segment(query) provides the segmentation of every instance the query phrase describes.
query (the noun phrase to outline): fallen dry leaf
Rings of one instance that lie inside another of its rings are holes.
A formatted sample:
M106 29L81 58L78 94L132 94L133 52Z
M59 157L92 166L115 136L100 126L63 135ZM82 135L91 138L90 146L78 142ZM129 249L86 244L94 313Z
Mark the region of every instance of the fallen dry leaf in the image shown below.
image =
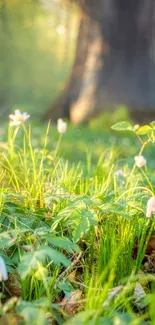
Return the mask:
M10 274L8 279L8 283L7 288L12 296L20 297L21 295L21 285L19 279L18 281L18 276L14 275L15 274Z
M48 321L48 325L55 325L56 324L54 318L53 318L51 313L49 312L47 312L46 315L46 317Z
M77 270L76 269L70 273L67 277L71 282L74 281L75 281L76 274Z
M153 252L149 255L146 254L145 256L144 271L146 273L155 273L155 251L151 251Z
M144 302L143 298L147 295L146 294L143 288L139 282L137 282L134 290L134 303L139 309L143 309L144 307Z
M111 301L112 300L122 291L124 287L123 285L120 285L111 289L110 290L108 296L103 305L105 307L107 307Z
M23 318L19 316L16 315L15 312L11 312L13 313L8 313L5 315L1 317L0 318L0 324L3 325L20 325L22 323L23 325Z
M146 255L151 255L155 250L155 235L152 235L149 240L146 248ZM137 239L136 237L135 242L133 249L133 258L135 259L137 258L138 246L139 246L138 241L138 237ZM143 262L143 264L146 260L144 256Z
M62 301L59 305L62 306L62 307L66 313L70 316L74 315L77 311L78 310L80 305L80 301L83 297L83 291L79 290L76 290L71 292L70 297L67 297L65 296Z
M146 254L151 255L154 250L155 252L155 235L152 235L149 240L146 250Z
M7 325L9 325L9 322L6 316L7 315L4 315L0 317L0 324Z

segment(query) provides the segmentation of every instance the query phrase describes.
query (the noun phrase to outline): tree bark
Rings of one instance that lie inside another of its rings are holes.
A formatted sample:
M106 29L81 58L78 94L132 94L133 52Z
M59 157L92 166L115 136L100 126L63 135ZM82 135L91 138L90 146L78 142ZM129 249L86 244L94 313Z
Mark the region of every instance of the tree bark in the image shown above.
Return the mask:
M9 67L9 62L10 54L6 45L6 43L5 41L1 49L1 57L2 59L4 55L5 57L5 65L3 64L1 68L1 82L3 79L3 75L6 84L10 85L11 73ZM3 0L0 6L0 13L1 27L3 38L7 36L11 37L11 34L8 25L8 13L7 2L4 0ZM10 92L9 93L10 87L5 87L4 83L2 83L0 91L0 116L2 116L9 110L9 106ZM7 98L7 102L6 100Z
M155 33L154 23L155 15L155 5L154 0L99 0L93 1L87 0L80 3L84 12L82 17L80 23L75 60L70 78L63 93L56 99L55 103L50 105L46 118L70 117L74 123L80 123L89 120L92 116L97 115L100 111L122 105L128 106L131 111L137 111L142 110L155 111L155 93L154 89L155 85L155 53L154 49Z

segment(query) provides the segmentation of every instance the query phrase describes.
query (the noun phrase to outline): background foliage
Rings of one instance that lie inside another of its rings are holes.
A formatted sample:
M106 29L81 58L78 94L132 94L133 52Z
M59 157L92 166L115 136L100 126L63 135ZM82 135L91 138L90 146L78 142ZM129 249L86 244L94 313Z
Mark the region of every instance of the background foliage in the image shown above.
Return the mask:
M18 105L24 109L35 114L47 109L49 103L63 87L69 73L71 67L74 54L75 43L78 24L78 15L77 11L73 5L72 6L55 1L48 2L44 1L14 0L0 0L0 42L1 46L0 55L0 63L1 67L0 74L0 114L3 115L6 110Z

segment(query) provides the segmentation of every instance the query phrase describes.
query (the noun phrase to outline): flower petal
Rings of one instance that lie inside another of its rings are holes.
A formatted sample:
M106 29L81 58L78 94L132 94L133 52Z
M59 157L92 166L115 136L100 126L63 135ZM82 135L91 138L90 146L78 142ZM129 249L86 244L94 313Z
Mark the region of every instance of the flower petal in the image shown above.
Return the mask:
M3 258L0 256L0 281L4 280L5 282L8 278L8 275L5 263Z
M21 121L11 121L10 124L10 126L17 126L21 124Z
M18 109L15 110L15 115L17 116L21 116L22 114L20 110Z
M10 114L9 117L10 119L14 120L16 118L14 114Z

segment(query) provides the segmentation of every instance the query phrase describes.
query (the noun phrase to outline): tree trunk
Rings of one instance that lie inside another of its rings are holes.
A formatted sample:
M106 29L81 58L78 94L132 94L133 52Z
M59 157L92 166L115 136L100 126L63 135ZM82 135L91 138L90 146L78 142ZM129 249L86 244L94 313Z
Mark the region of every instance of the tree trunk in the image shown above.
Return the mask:
M52 117L53 118L69 116L74 123L78 123L86 121L103 110L112 108L121 105L127 105L131 111L147 110L155 112L155 93L154 89L155 85L155 53L154 49L155 31L154 25L155 13L155 5L154 0L123 0L86 0L83 7L84 13L81 19L79 30L75 60L70 78L66 86L64 91L50 107L46 115L46 118Z
M10 54L7 47L6 40L1 48L1 55L0 59L3 59L1 58L5 57L5 64L4 64L1 66L0 79L2 83L1 85L0 92L0 116L3 116L8 110L9 106L10 92L9 93L10 87L6 87L6 84L10 86L11 73L9 68L9 64ZM4 35L7 40L7 37L11 37L10 31L8 25L8 15L7 2L4 0L1 2L0 9L0 17L1 25L0 27L2 31L1 36L2 34L2 42L4 39ZM5 79L5 83L4 81Z

